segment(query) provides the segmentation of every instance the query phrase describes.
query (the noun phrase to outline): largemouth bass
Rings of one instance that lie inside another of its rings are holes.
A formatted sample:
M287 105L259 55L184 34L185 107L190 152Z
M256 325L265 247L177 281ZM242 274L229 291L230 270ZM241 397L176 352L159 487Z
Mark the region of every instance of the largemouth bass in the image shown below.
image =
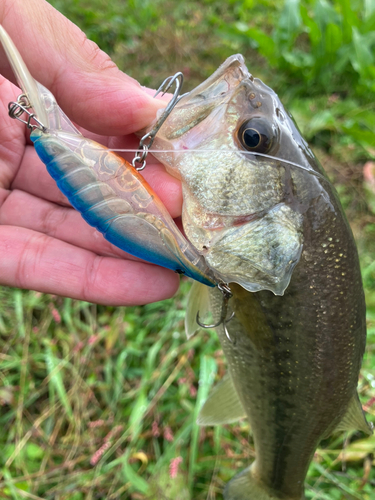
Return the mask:
M229 374L213 392L201 411L198 422L203 425L226 423L247 415L252 429L257 457L252 465L229 482L224 493L225 500L301 500L304 496L304 482L308 467L319 441L333 431L355 428L369 434L371 429L364 416L356 390L359 371L365 347L365 304L357 252L353 236L335 191L292 119L273 90L249 73L241 55L231 57L207 80L181 99L159 132L153 147L160 150L156 155L166 166L169 172L181 179L184 193L183 222L187 237L221 278L230 283L232 294L226 321L216 328L228 363ZM215 321L220 317L223 300L220 291L198 284L193 287L188 324L195 323L196 312L203 313L203 297L209 293L209 306Z

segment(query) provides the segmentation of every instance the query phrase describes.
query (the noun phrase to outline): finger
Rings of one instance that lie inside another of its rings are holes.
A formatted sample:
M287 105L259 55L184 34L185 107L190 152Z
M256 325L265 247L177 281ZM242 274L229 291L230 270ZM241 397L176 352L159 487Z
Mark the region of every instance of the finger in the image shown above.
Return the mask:
M22 227L26 229L31 229L36 232L42 233L75 246L94 252L99 255L115 257L129 257L125 252L112 245L95 229L87 224L78 212L73 208L63 207L36 197L18 190L14 190L9 195L4 202L1 208L0 215L0 225Z
M15 190L16 189L30 193L37 197L63 205L69 206L70 204L67 198L62 194L53 178L49 174L45 166L40 160L33 146L26 146L23 158L19 169L11 185L11 189Z
M13 190L6 199L1 208L0 215L0 225L4 225L27 228L36 232L42 233L75 246L89 250L99 255L108 256L115 256L123 258L129 258L129 255L111 244L95 229L87 224L78 212L72 208L63 207L18 190Z
M25 146L25 131L23 126L15 120L11 120L8 114L8 102L16 100L17 96L17 88L0 75L0 93L1 97L0 104L0 188L8 188L21 163Z
M127 134L141 129L149 125L154 119L158 109L165 106L165 102L153 98L133 79L121 72L105 53L100 50L96 44L86 38L85 34L44 0L3 0L0 4L0 21L15 43L34 78L51 90L59 104L73 121L98 133L104 133L108 135L118 135ZM5 54L0 52L0 71L9 76L9 67L5 60Z
M21 227L45 234L73 245L93 251L99 255L108 256L115 256L123 258L129 258L133 260L139 260L134 257L121 250L107 241L101 233L89 225L75 209L61 206L55 204L41 199L19 190L15 190L6 196L5 190L0 190L0 201L4 195L4 200L0 212L0 225L4 225Z
M173 218L181 217L182 209L182 200L183 202L181 185L180 181L168 174L161 165L147 165L142 174L146 181L149 183L153 190L159 197Z
M179 279L175 273L150 264L107 257L100 257L90 252L27 229L0 225L0 284L45 292L107 305L138 305L162 300L173 295L178 287Z

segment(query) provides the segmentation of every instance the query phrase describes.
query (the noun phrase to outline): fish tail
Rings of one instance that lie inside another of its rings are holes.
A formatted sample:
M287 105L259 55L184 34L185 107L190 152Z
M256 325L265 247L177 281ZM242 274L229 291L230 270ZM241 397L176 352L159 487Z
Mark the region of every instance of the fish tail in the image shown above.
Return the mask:
M224 500L282 500L304 500L305 496L291 498L279 495L268 488L254 476L253 471L255 469L251 466L246 469L234 477L226 486L224 492Z

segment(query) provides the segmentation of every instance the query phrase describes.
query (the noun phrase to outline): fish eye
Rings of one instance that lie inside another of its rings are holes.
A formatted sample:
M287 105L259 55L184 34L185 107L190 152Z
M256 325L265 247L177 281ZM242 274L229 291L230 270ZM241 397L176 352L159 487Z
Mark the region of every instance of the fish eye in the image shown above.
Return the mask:
M274 135L272 128L261 118L252 118L252 119L245 121L238 130L238 139L242 146L249 151L261 153L267 153L271 148L273 143Z

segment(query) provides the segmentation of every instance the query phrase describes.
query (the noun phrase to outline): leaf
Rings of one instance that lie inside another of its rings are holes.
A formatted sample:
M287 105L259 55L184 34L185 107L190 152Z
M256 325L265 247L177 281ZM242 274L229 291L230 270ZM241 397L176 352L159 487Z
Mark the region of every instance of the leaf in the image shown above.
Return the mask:
M124 455L123 465L122 469L127 481L129 481L136 490L142 493L147 494L149 490L149 486L147 482L140 476L136 473L128 461L130 454L130 450Z
M375 2L372 0L364 0L364 5L365 19L367 19L371 17L375 14Z
M279 18L279 21L276 29L275 36L277 42L282 44L285 48L287 47L291 47L296 37L300 30L302 23L302 19L300 13L300 0L286 0L283 9Z
M195 407L193 415L193 428L190 448L188 481L189 485L193 485L194 470L196 466L198 447L198 439L201 428L196 423L198 415L203 404L207 398L211 387L213 385L217 370L217 364L214 358L207 356L202 356L200 362L199 385Z
M25 338L26 333L25 329L23 311L23 300L22 291L18 290L16 290L14 294L15 308L16 315L17 319L18 332L21 338Z
M372 74L371 68L374 64L374 59L373 52L371 49L373 42L372 37L368 34L363 36L354 26L353 31L353 39L354 53L352 53L351 61L354 69L365 79L375 76L374 74Z
M355 492L355 491L337 479L335 475L326 469L320 464L316 462L312 462L311 466L319 471L321 475L328 479L331 483L335 484L338 488L352 496L355 499L359 500L363 500L363 497Z
M326 56L325 58L325 62L333 62L335 58L334 57L341 46L343 41L342 36L342 31L340 27L336 24L328 23L326 27L325 40L325 52Z
M350 121L348 120L342 125L341 130L343 131L358 143L362 146L367 149L375 148L375 136L373 131L363 127L358 123L354 121Z
M52 352L51 346L46 341L45 348L46 350L45 355L45 359L50 382L55 389L59 397L60 401L68 416L72 421L73 417L73 413L71 405L64 386L61 370L65 365L66 361L55 357Z
M360 27L360 22L357 13L353 9L350 0L340 0L338 3L340 9L342 13L342 21L343 39L344 43L349 43L352 39L352 30L356 27Z
M364 459L368 455L373 453L375 448L375 437L374 435L368 438L359 440L349 444L349 445L342 450L338 458L339 460L346 461L355 461Z
M318 25L315 21L310 15L305 5L301 5L300 11L302 20L305 27L305 31L306 31L309 37L310 42L313 47L319 45L321 41L321 31Z
M26 455L28 459L36 461L36 460L40 460L44 457L45 453L45 451L39 446L34 443L29 442L26 446Z
M310 122L309 128L309 132L310 136L322 130L336 130L336 120L333 115L331 110L324 110L317 113L315 113Z
M333 6L325 0L316 0L314 7L314 17L317 23L320 28L321 32L325 32L326 26L330 23L340 25L340 18Z
M288 63L297 68L303 68L312 67L314 64L314 59L312 55L303 51L295 50L292 52L286 52L282 54L283 57Z
M129 424L131 432L131 438L133 443L137 439L142 430L141 422L146 411L148 405L148 401L143 391L141 391L138 396L133 406L133 409L129 418Z
M275 43L273 39L265 33L259 29L255 28L249 28L246 33L246 36L250 38L256 42L260 53L268 59L271 64L276 64L275 49L276 51Z

